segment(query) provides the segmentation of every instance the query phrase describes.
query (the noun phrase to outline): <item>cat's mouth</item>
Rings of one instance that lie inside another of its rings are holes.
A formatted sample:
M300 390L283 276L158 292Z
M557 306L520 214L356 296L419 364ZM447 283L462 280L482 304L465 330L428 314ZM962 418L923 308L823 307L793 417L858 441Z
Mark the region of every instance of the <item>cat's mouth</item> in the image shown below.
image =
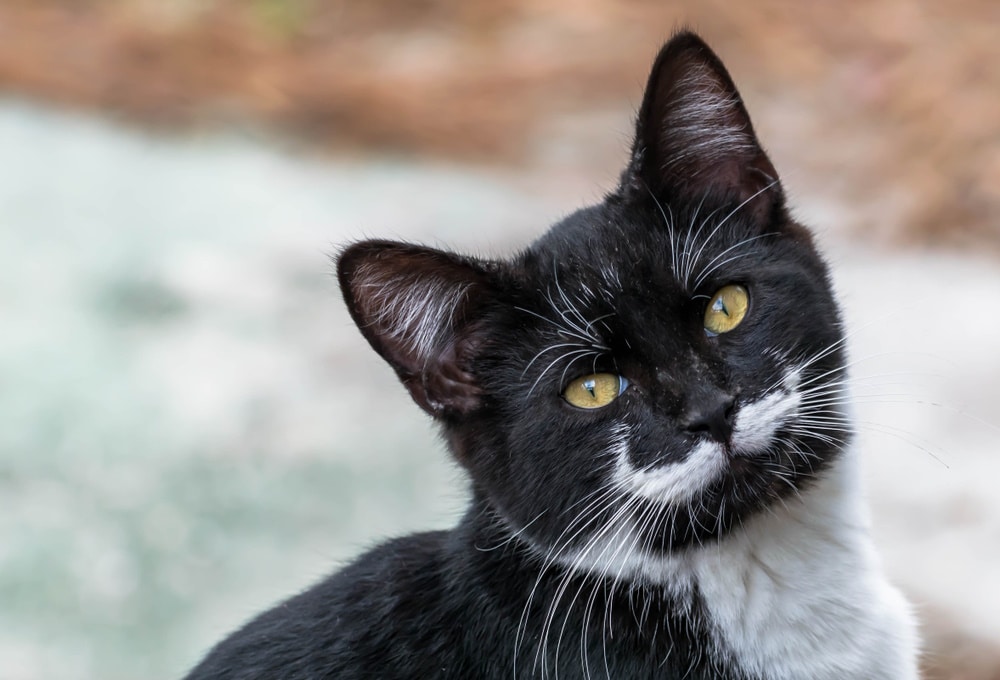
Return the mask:
M617 439L615 478L620 487L630 493L658 503L669 504L689 501L727 475L749 474L759 466L760 459L768 459L781 442L783 430L794 418L799 409L800 397L796 390L782 387L754 401L741 404L736 412L732 436L727 443L705 440L698 441L687 453L684 459L651 466L637 467L631 460L627 431Z

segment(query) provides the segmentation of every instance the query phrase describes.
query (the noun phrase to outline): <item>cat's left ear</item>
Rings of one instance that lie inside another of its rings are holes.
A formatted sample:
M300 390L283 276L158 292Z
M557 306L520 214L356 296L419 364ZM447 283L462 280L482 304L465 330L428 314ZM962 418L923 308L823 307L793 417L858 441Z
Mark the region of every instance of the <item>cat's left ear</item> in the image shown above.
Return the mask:
M480 387L470 368L470 361L486 336L481 322L484 311L495 297L487 268L481 263L438 250L388 241L367 241L352 245L342 252L338 261L339 282L351 316L369 343L393 368L418 405L434 417L462 415L475 410L480 403Z
M654 63L638 116L630 163L622 175L622 192L697 200L710 196L747 201L747 208L761 216L784 202L776 171L758 141L740 95L721 61L699 36L682 31L663 46Z

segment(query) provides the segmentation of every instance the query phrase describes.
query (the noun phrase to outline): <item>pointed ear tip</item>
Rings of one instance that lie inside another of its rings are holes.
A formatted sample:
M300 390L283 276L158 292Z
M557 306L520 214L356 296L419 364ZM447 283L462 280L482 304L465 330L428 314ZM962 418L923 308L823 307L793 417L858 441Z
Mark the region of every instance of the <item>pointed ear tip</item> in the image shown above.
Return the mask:
M347 244L341 247L334 256L338 274L342 282L349 276L355 272L359 264L378 256L394 248L401 249L404 244L381 240L365 240Z
M334 257L336 265L337 276L342 289L346 292L350 287L351 280L358 263L365 255L366 251L370 250L367 246L367 242L356 242L341 247Z
M722 65L722 61L711 47L699 34L688 28L682 28L671 37L661 48L654 63L654 69L663 63L674 62L683 58L705 62L712 62L714 69Z
M354 300L357 290L357 273L366 262L371 262L393 244L387 242L372 240L366 240L348 244L340 248L335 256L336 272L338 281L342 294L349 304Z
M337 256L338 260L352 259L356 257L375 252L397 244L388 241L371 239L368 239L349 243L341 246Z
M675 32L665 45L673 45L677 48L692 47L708 47L707 43L699 34L689 27L685 26Z

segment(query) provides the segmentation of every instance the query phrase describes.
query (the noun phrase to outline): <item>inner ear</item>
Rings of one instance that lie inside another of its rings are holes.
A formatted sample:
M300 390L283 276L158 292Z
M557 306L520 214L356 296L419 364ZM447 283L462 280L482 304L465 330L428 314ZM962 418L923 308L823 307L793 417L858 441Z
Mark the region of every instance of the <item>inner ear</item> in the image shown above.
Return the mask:
M388 241L367 241L350 246L338 258L338 275L343 295L353 319L369 343L393 368L416 402L435 418L468 413L479 407L480 387L469 366L485 335L482 312L494 297L486 265L442 251Z
M777 173L758 141L740 95L721 61L697 35L685 32L674 37L661 49L652 69L638 117L631 161L623 176L623 187L660 196L682 196L689 199L709 195L726 196L739 201L754 201L756 210L771 207L782 198Z

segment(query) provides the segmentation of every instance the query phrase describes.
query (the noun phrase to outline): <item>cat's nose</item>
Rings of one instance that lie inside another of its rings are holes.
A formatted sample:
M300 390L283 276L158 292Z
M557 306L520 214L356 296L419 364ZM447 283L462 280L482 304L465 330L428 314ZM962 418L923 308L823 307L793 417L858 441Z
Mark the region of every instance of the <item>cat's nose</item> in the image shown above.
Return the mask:
M705 436L722 444L727 444L733 432L733 417L735 409L735 398L731 395L718 391L707 394L701 394L689 405L682 424L688 433Z

